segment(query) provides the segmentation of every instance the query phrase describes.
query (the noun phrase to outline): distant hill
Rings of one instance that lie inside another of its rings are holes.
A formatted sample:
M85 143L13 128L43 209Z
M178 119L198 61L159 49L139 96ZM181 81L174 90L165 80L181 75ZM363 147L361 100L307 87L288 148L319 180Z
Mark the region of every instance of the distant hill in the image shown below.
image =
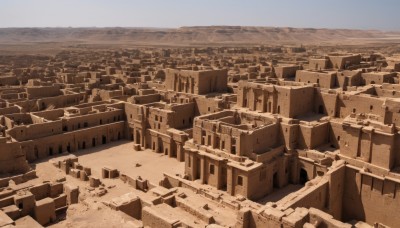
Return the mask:
M73 42L96 43L121 43L154 44L187 45L194 44L265 44L278 43L282 44L299 43L307 44L314 43L340 43L374 41L400 40L400 33L388 32L373 30L328 29L297 28L254 27L234 26L199 26L195 27L183 27L174 29L158 28L122 28L118 27L112 28L0 28L0 44L27 42Z

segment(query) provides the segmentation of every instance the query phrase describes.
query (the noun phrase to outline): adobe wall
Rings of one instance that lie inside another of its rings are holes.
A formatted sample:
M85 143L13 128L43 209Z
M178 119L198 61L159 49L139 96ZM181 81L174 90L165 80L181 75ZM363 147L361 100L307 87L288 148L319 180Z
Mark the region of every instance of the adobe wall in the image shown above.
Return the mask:
M316 88L317 92L315 93L314 106L314 113L322 114L327 115L333 118L336 114L337 104L337 99L338 95L335 93L331 93L317 89Z
M324 210L327 204L328 187L329 185L327 180L323 180L322 182L317 184L316 186L312 186L297 196L296 200L290 204L290 207L294 209L298 207L312 208L311 207L322 210Z
M361 55L342 56L338 56L330 55L329 58L333 67L337 69L344 69L346 65L348 66L358 64L361 62Z
M121 109L117 110L111 110L109 111L96 113L77 116L70 117L68 118L64 118L62 121L62 127L63 131L71 131L78 130L82 128L92 127L99 126L99 125L111 123L119 121L124 121L124 111Z
M262 153L267 151L267 149L272 148L276 146L279 138L279 126L277 123L262 127L260 129L256 129L247 134L240 134L237 144L239 148L239 152L241 156L250 156L251 153Z
M284 144L285 145L287 150L292 150L296 148L298 144L298 142L299 126L296 122L296 124L292 123L280 122L280 134L279 140L280 138L280 144Z
M390 73L384 74L380 72L378 73L372 72L370 73L362 73L361 76L362 80L361 80L363 85L377 84L390 83L394 83L394 82L393 78L398 74L394 73Z
M58 119L59 118L64 116L64 109L55 109L53 110L49 110L37 112L31 113L35 116L41 117L47 120L53 120L53 121Z
M167 119L168 123L168 126L171 128L181 129L186 128L191 128L193 125L193 120L195 116L195 104L193 103L190 103L186 104L182 104L170 107L172 111L174 111L173 115L169 116L172 117Z
M101 125L96 127L86 128L70 132L65 132L61 134L45 137L40 138L30 141L22 142L21 144L23 147L26 154L26 159L30 162L34 161L34 160L43 158L60 153L67 152L74 152L81 149L90 148L103 144L103 135L106 143L124 138L125 130L125 123L122 121L114 123Z
M11 106L11 107L0 108L0 115L4 115L8 114L19 113L20 111L19 107L15 106Z
M310 69L317 70L321 70L331 68L331 63L328 59L322 58L324 59L311 59L309 60L309 64L308 68Z
M295 81L300 82L314 83L319 84L320 87L325 88L332 88L336 87L336 80L337 76L336 73L328 72L318 72L303 70L299 70L296 72L296 76Z
M395 154L393 149L395 145L395 135L390 133L386 133L374 130L371 128L354 125L348 125L330 121L331 130L330 135L331 144L340 149L340 154L352 158L358 158L361 160L383 168L389 170L392 168L395 163Z
M288 107L290 111L287 117L294 118L304 115L313 111L315 89L312 87L305 87L303 88L294 88L289 90L289 99L290 103L289 104L290 106ZM280 104L279 100L285 99L286 98L282 95L278 95L278 106Z
M315 125L308 125L307 122L306 122L299 125L298 144L298 149L313 149L329 142L329 122L321 123L319 123Z
M41 98L37 99L37 106L39 110L43 110L51 108L59 108L71 106L76 105L78 105L83 98L83 94L66 94L68 95L63 95L55 97L51 97Z
M161 97L161 95L159 94L151 94L147 95L137 95L133 96L127 100L130 102L134 104L146 104L154 102L156 102L160 101Z
M15 126L15 127L9 130L7 130L8 134L12 136L15 140L19 141L23 141L37 139L48 136L53 135L61 134L62 132L62 124L61 120L57 121L49 122L27 125L19 126Z
M33 99L45 97L52 97L62 95L62 92L60 91L60 87L55 85L56 86L48 86L32 87L28 87L27 86L26 91L28 95L27 99Z
M19 143L0 143L0 174L13 173L23 173L29 170L25 155L21 149Z
M204 71L200 71L196 79L196 81L198 84L198 92L196 92L196 86L195 89L195 94L206 94L215 92L222 93L227 91L227 72L226 68L221 70Z
M274 68L276 77L281 78L290 78L295 77L296 73L296 72L299 68L299 66L295 65L297 66L275 66Z
M344 94L339 94L337 102L337 117L344 118L349 115L355 111L355 113L365 113L372 114L377 116L379 122L384 122L386 114L386 110L382 107L384 102L383 98L376 98L368 96L359 96Z
M343 221L356 220L365 221L371 225L378 221L383 224L392 227L400 227L400 217L396 215L400 208L400 197L396 197L400 194L400 184L397 180L386 178L363 172L359 169L353 166L347 165L346 168L344 184L343 207Z

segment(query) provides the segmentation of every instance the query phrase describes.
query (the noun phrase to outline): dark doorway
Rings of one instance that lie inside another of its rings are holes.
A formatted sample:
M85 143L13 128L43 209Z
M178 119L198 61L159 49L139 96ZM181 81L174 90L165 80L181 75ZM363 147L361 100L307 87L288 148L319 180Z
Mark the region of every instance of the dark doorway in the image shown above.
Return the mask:
M141 135L139 131L137 129L136 134L136 142L137 144L141 144L140 139L141 139Z
M39 158L38 149L36 145L34 148L34 151L35 159L38 159Z
M96 139L94 138L92 138L92 147L95 147L96 145Z
M276 171L273 176L273 187L274 189L278 189L279 187L279 179L278 174Z
M102 144L106 144L107 142L106 136L103 135L102 138Z
M53 154L53 148L51 147L49 147L49 155L52 156Z
M324 109L323 105L320 105L318 110L319 114L324 114Z
M60 155L63 151L62 150L62 145L59 145L58 152Z
M71 147L69 142L67 146L67 151L70 152L71 152Z
M232 138L231 143L231 154L236 154L236 139L234 138Z
M222 167L221 172L221 190L226 191L227 189L227 169L226 167Z
M200 171L201 163L200 159L198 159L194 158L194 163L196 163L195 170L194 179L197 180L195 179L200 179L201 176Z
M86 143L84 141L82 144L82 149L85 149L86 147Z
M301 170L300 168L300 178L299 180L300 184L305 185L305 183L309 180L308 177L307 171L302 168Z
M118 140L122 139L121 138L121 135L119 131L118 133Z

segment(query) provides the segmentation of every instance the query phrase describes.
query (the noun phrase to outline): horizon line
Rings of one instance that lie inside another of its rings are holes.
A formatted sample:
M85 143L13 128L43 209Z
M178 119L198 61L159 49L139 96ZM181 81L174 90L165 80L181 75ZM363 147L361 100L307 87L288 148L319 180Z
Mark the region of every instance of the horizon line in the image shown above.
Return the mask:
M351 28L345 27L347 28L333 27L332 28L326 27L304 27L282 26L270 26L264 25L266 26L246 25L195 25L191 26L168 27L138 26L22 26L0 27L0 29L30 29L28 28L35 29L81 29L93 28L100 29L114 28L133 29L168 29L173 30L171 29L192 28L196 28L219 27L239 27L262 28L277 28L298 29L310 29L333 30L350 30L371 31L394 32L400 32L400 28L398 29L389 29L367 28Z

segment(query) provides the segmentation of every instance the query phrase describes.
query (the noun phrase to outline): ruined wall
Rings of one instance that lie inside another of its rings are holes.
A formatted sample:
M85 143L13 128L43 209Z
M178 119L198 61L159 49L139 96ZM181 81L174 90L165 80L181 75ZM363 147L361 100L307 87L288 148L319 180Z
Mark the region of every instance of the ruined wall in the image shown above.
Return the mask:
M317 88L315 93L314 108L314 113L322 114L327 115L333 117L336 115L336 111L337 95L336 93L330 93L325 91L321 91Z
M400 197L396 197L400 194L400 184L397 180L376 176L372 174L361 172L358 168L348 165L346 167L344 184L343 207L343 220L348 221L353 219L358 220L365 221L371 225L378 221L385 225L392 227L400 227L400 219L397 215L397 213L400 209Z
M86 128L70 132L63 132L65 133L46 137L42 137L34 140L22 142L21 144L26 155L27 160L31 162L43 158L68 151L69 152L74 152L81 149L91 148L103 144L118 140L123 138L125 133L125 123L122 121L114 123L101 125L96 127Z
M336 87L336 73L330 72L317 72L302 70L298 70L296 73L296 79L294 79L298 82L302 82L313 83L319 84L320 87L325 88L332 88Z
M23 173L28 171L29 169L28 164L27 164L25 155L21 149L19 143L0 143L0 174L13 173Z
M376 98L368 96L359 96L340 94L337 101L337 107L338 113L337 117L343 118L349 115L354 112L355 113L366 113L376 115L379 122L383 122L385 120L386 110L382 107L384 100L380 98Z
M302 88L294 88L289 90L289 111L288 115L283 115L286 117L294 118L313 112L314 98L314 88L312 87L306 87ZM278 96L278 100L286 99L288 99L284 97L280 98ZM283 95L282 93L281 96ZM279 106L279 101L278 104Z
M47 122L36 124L16 126L13 128L9 130L7 130L8 134L16 140L19 141L23 141L37 139L48 136L53 135L61 134L62 132L62 124L60 119L59 121Z
M187 128L191 128L193 125L193 121L195 114L195 104L193 103L189 103L187 104L183 104L170 107L172 111L174 111L173 115L171 117L171 122L168 118L169 127L172 128L180 129Z
M279 133L279 124L272 124L258 129L253 130L248 134L241 134L238 142L239 150L241 156L250 156L251 153L262 153L267 151L267 150L276 146L278 141Z
M32 87L28 87L27 86L26 91L28 95L27 99L33 99L45 97L52 97L62 95L62 93L59 86L53 85L55 86L48 86Z
M313 149L329 142L329 122L324 122L326 123L321 123L314 125L308 125L305 123L300 124L299 127L298 149Z

